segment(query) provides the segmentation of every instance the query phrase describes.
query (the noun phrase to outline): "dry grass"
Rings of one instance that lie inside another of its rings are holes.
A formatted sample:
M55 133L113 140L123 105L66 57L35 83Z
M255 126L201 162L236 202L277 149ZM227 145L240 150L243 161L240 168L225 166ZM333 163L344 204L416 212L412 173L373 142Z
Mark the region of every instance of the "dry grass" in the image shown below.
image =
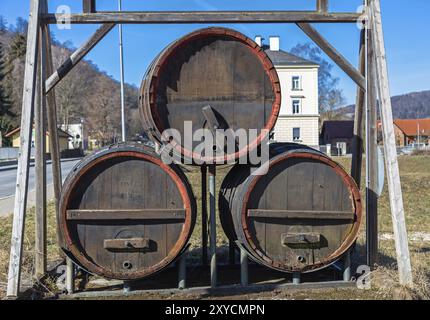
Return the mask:
M372 289L368 291L358 290L317 290L302 292L273 292L265 294L236 296L231 298L247 299L260 298L283 299L420 299L430 299L430 242L409 241L415 286L413 290L408 290L399 286L397 281L396 256L393 240L380 240L379 266L372 274ZM415 232L430 233L430 156L401 156L399 160L405 207L407 226L409 233ZM0 296L4 295L7 273L12 217L0 219ZM34 248L34 209L30 209L27 217L24 247L24 262L23 281L32 282ZM389 206L387 185L379 202L379 227L380 233L392 234L392 226ZM48 260L56 260L58 256L58 248L56 244L55 218L53 205L50 203L48 210ZM199 217L201 208L200 203L201 197L199 184L200 180L199 170L194 168L186 174L193 186L198 205ZM201 234L200 217L190 240L192 248L198 248L201 243ZM355 264L363 263L364 249L364 234L363 229L357 244L356 259ZM226 246L228 242L218 223L218 246ZM229 168L220 168L217 173L217 187L219 188L223 179ZM346 168L350 168L350 158L336 158Z
M34 232L35 226L34 216L35 218L34 207L28 210L25 226L25 232L23 252L23 260L22 283L28 285L34 283L33 276L34 272L33 268L34 262L34 248L35 236ZM8 268L10 243L12 228L12 216L0 219L0 297L5 295ZM59 257L59 251L56 238L56 226L55 209L53 203L49 203L47 210L48 223L47 240L47 256L48 261L56 261Z

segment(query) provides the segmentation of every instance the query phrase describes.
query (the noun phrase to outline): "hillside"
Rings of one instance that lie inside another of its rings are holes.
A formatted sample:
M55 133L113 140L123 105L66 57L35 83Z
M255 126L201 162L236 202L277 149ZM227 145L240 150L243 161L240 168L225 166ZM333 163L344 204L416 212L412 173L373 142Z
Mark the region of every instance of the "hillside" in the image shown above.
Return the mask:
M106 144L118 141L121 133L120 124L120 83L100 70L90 61L84 60L70 73L63 79L57 87L56 94L58 118L59 125L80 122L82 118L86 124L91 136ZM6 91L11 101L11 110L17 115L7 120L10 122L9 128L19 126L21 110L26 40L26 35L13 29L0 30L0 43L3 53L3 60L7 68L2 72L6 74L1 82L3 91ZM138 88L127 84L125 88L126 98L127 131L129 138L142 131L138 109ZM62 44L55 41L53 48L53 56L54 68L58 67L75 49L66 43Z
M392 97L391 102L392 100L393 116L394 118L403 119L430 118L430 90L426 91L416 92L406 94ZM354 115L355 105L351 105L346 107L338 109L341 115L346 118L353 118Z

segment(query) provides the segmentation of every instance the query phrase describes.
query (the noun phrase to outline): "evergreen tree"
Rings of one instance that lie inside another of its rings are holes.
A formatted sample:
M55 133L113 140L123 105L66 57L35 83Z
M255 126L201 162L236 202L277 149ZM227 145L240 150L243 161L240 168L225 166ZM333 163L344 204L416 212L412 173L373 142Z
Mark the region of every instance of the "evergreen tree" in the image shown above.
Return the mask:
M19 17L16 19L15 32L25 36L27 33L28 26L28 22L26 19Z
M7 22L6 18L3 17L5 16L0 15L0 32L3 33L1 32L6 32L7 30Z
M6 117L12 118L16 116L11 110L12 106L12 101L9 92L7 92L6 88L5 90L4 79L6 75L6 70L7 68L3 50L3 47L0 42L0 118L6 118L2 120L4 120L8 118Z
M26 52L26 39L25 35L20 33L16 33L13 38L10 45L9 58L10 61L24 57Z

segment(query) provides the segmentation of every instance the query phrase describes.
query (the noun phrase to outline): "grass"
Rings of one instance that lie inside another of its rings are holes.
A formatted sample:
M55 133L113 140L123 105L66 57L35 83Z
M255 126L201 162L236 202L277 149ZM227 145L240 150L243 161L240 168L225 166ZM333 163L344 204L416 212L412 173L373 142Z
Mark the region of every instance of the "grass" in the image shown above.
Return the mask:
M368 291L356 290L315 290L303 292L274 292L263 294L238 296L229 298L246 299L260 298L283 299L403 299L407 298L424 299L430 299L430 242L410 241L409 244L415 285L413 290L406 290L398 285L398 277L396 267L396 254L393 240L381 240L378 261L378 267L372 274L372 289ZM409 234L420 232L430 234L430 157L423 155L417 156L400 156L399 160L407 227ZM0 296L4 295L6 286L10 239L12 226L12 217L0 219ZM34 255L34 207L28 211L25 229L23 271L22 280L28 282L32 282ZM199 248L201 243L200 209L201 210L200 170L192 167L187 173L197 200L199 214L197 223L190 241L192 248ZM380 234L393 234L387 186L385 182L384 190L379 202L379 221L378 225ZM59 258L56 242L56 229L54 207L50 202L48 209L48 261L53 261ZM357 246L354 262L357 265L363 263L365 243L364 222ZM218 220L218 246L225 246L229 243L222 231ZM219 188L223 179L229 168L219 168L217 172L217 187ZM349 171L350 159L346 158L334 158ZM362 194L364 198L364 188Z
M23 259L22 282L28 284L33 282L34 268L33 270L35 251L34 252L35 234L34 232L35 228L35 207L28 209L27 213L25 227L25 233L23 247ZM9 255L12 227L12 216L0 219L0 297L3 296L6 290ZM49 202L47 210L47 260L51 262L59 259L59 250L57 244L55 209L53 202Z

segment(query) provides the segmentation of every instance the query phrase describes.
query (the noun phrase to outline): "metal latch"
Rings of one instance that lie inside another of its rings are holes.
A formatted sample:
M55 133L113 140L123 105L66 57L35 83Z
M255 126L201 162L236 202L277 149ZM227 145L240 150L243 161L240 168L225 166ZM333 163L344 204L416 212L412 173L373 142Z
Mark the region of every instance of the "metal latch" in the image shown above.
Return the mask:
M104 242L104 248L108 250L140 250L149 249L150 241L149 239L143 238L130 238L126 239L105 239Z
M286 246L290 245L294 245L313 244L311 245L319 244L321 240L321 234L317 233L289 233L285 234L281 234L281 241L282 245Z

